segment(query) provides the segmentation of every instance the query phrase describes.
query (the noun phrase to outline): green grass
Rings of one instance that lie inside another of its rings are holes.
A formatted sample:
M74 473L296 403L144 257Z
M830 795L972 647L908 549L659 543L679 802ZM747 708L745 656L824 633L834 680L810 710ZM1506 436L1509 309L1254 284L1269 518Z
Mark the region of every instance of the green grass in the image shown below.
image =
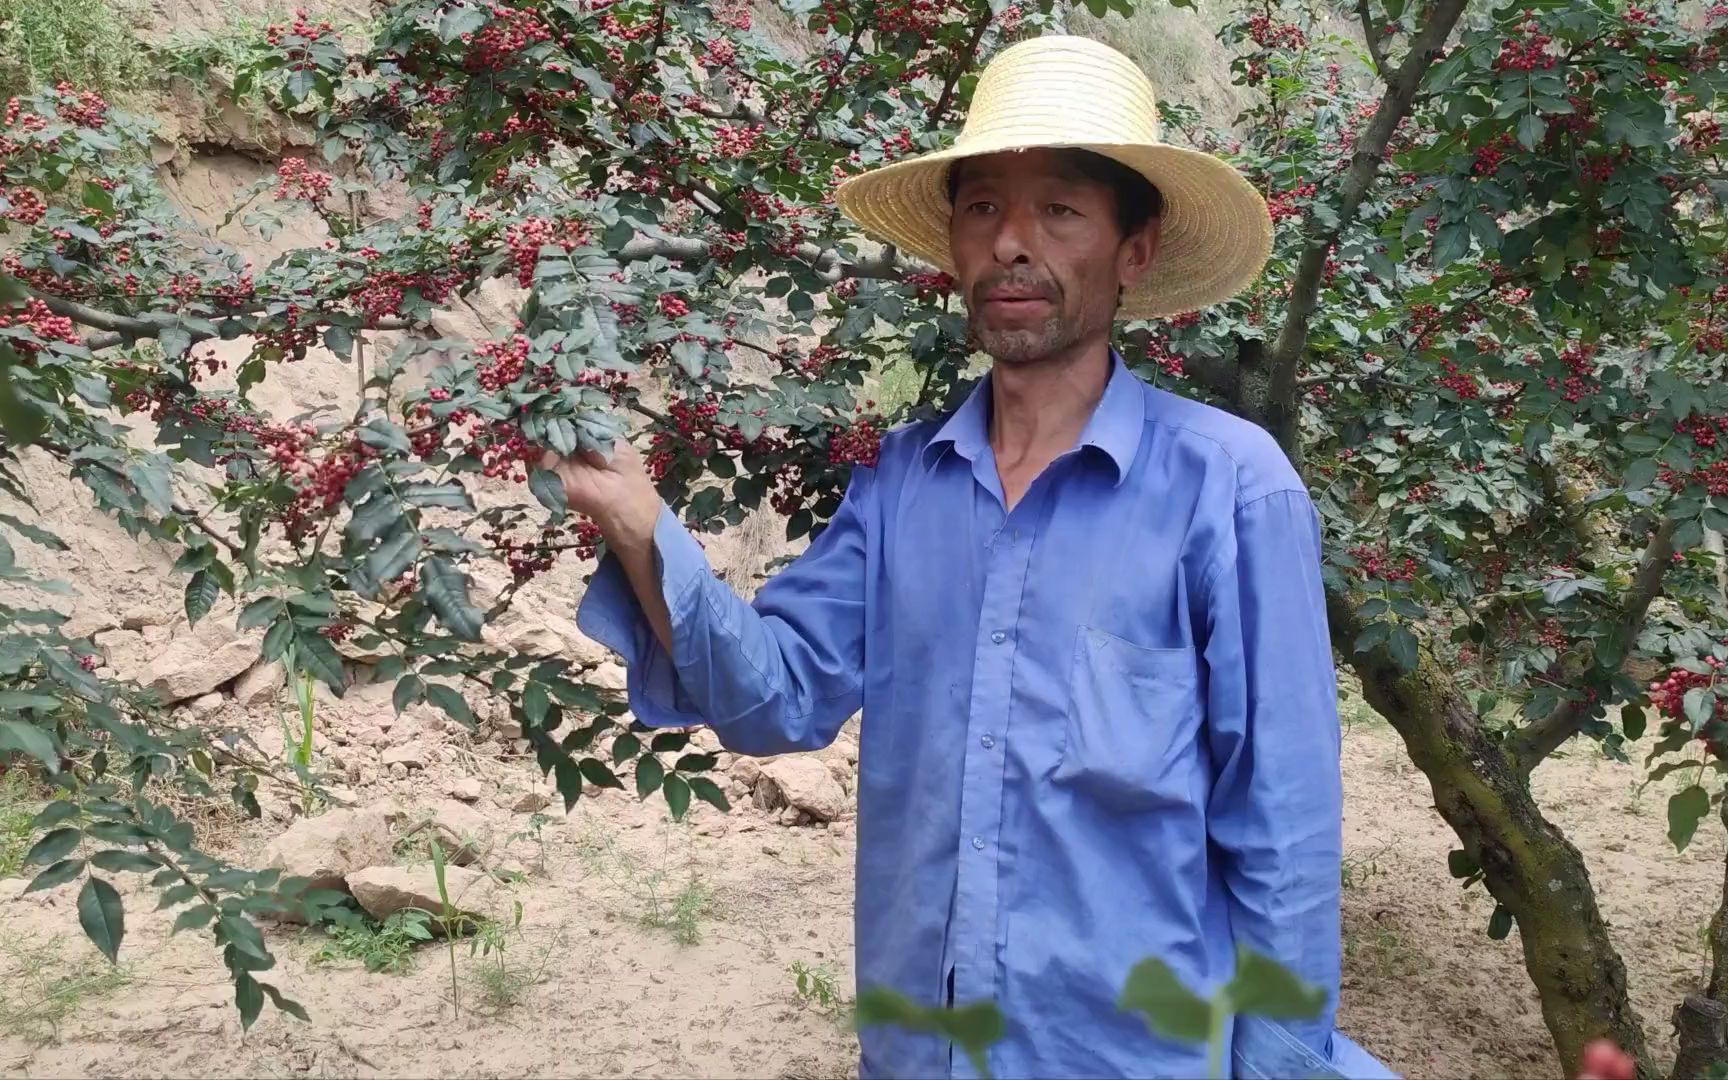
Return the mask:
M711 887L694 870L676 875L663 859L658 867L623 849L598 824L590 824L577 838L577 857L587 871L605 880L628 903L636 923L646 929L664 932L680 945L694 945L700 942L703 920L720 915L720 906Z
M132 25L141 8L108 0L9 0L0 10L0 97L30 93L64 79L77 88L115 97L137 87L151 76L152 63L133 35Z
M77 949L77 955L68 957L62 936L36 940L10 935L0 946L0 1035L40 1045L58 1040L62 1022L86 1001L115 993L131 980L127 967L113 965L90 948Z
M430 913L416 909L406 909L390 916L381 923L368 922L346 926L336 926L330 930L328 939L309 960L314 967L346 960L360 960L369 972L405 973L413 968L415 946L432 940Z
M25 771L14 769L0 775L0 877L17 876L22 870L22 860L32 843L31 823L41 804Z

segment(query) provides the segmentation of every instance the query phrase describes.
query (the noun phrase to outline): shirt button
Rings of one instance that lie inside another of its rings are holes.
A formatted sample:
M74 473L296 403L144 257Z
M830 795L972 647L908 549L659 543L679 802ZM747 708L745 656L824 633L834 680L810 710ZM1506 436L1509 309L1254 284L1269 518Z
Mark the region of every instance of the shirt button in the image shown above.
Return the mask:
M990 749L995 745L995 741L992 735L988 734L983 734L980 739L981 746L986 749Z
M974 836L971 841L972 845L975 849L981 850L985 847L985 842L983 838L979 836Z
M996 644L1002 644L1005 640L1007 635L1004 631L998 630L991 634L991 641Z

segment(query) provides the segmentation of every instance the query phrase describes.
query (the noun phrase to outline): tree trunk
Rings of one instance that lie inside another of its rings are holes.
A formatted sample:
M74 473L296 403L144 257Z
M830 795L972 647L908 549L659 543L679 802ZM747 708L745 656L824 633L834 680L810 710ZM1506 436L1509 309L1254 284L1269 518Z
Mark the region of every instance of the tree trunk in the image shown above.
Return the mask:
M1329 596L1328 613L1333 643L1360 676L1366 700L1399 732L1413 761L1429 780L1436 808L1462 841L1463 848L1483 871L1488 892L1509 911L1519 928L1525 962L1560 1060L1568 1076L1577 1068L1586 1043L1607 1036L1637 1060L1641 1078L1653 1076L1641 1021L1628 998L1625 967L1612 944L1580 852L1543 815L1530 794L1523 772L1479 724L1475 711L1447 673L1425 652L1415 672L1401 672L1383 648L1362 656L1354 651L1359 626L1349 597Z
M1710 970L1707 984L1696 993L1688 994L1674 1012L1673 1021L1679 1038L1679 1048L1672 1075L1675 1080L1695 1080L1704 1076L1712 1065L1728 1066L1728 864L1725 865L1722 897L1708 927ZM1723 823L1728 826L1728 803L1724 803Z

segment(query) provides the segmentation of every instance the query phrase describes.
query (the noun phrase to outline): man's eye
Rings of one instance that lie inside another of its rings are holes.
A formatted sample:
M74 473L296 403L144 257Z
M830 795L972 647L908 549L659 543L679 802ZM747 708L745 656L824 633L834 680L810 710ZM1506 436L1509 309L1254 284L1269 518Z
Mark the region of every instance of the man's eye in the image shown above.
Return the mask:
M1074 209L1064 204L1051 204L1048 211L1054 216L1070 216L1077 213Z
M969 213L978 214L986 214L993 213L996 209L994 204L990 202L981 200L970 203L967 208Z

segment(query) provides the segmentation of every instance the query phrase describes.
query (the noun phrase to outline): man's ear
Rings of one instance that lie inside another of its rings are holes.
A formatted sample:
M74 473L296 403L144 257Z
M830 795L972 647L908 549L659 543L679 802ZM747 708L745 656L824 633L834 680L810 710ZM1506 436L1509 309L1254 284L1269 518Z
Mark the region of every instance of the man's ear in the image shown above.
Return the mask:
M1159 219L1153 218L1123 240L1118 253L1118 272L1119 280L1125 288L1137 285L1149 271L1157 250L1161 223Z

